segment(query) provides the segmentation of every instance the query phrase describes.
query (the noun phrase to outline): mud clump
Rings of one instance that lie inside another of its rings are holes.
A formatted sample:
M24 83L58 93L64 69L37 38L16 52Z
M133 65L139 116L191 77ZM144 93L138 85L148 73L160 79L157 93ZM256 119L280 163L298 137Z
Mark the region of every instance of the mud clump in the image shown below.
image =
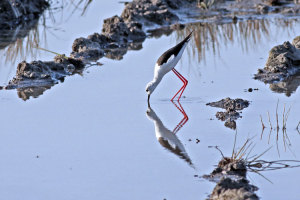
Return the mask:
M238 99L234 99L226 98L219 101L205 104L210 106L222 108L226 110L225 112L217 112L216 115L217 119L222 120L220 121L225 121L225 126L227 127L235 130L236 128L236 120L239 118L241 118L240 112L238 112L249 106L249 101L237 98Z
M168 25L175 24L180 18L175 14L174 10L176 10L183 6L185 6L196 3L192 0L181 1L177 0L173 1L169 0L134 0L134 1L125 3L125 7L120 17L116 15L115 16L105 19L103 25L101 34L95 33L85 38L79 38L75 40L72 46L72 51L71 56L74 58L78 58L84 60L90 60L94 61L104 56L111 59L121 60L128 50L137 50L142 48L142 43L146 37L145 26L148 27L155 25ZM177 26L173 26L166 31L172 32ZM165 31L167 30L163 29L161 30Z
M293 39L292 43L287 41L280 45L274 47L270 50L268 59L263 69L258 69L258 73L254 75L254 79L260 80L267 84L270 84L270 88L274 91L280 93L285 93L288 97L295 91L300 84L299 78L300 70L300 36Z
M250 184L246 178L247 168L247 164L245 160L241 159L235 159L227 157L224 157L219 163L216 169L214 169L212 173L208 175L204 175L203 178L204 178L217 183L210 196L209 199L215 200L218 199L228 200L235 199L244 199L255 200L259 199L257 195L253 193L259 189L255 186Z
M247 171L246 166L246 162L242 159L235 159L237 160L228 157L224 157L218 164L217 168L212 172L210 176L212 177L217 175L221 173L223 176L224 174L231 175L235 175L243 177L246 177L246 173Z
M134 1L126 4L124 9L121 15L122 18L127 21L144 21L145 24L148 25L156 24L161 25L169 25L174 22L179 20L179 17L170 10L174 9L178 9L182 4L181 1L177 0L173 1L169 0L141 0L137 1Z
M259 189L255 186L250 184L248 180L243 178L244 179L235 180L228 178L222 178L220 182L218 182L209 198L209 199L214 200L230 200L234 199L241 200L259 200L258 196L253 192Z
M16 75L11 81L9 81L8 85L1 89L17 89L19 97L25 100L29 99L30 96L36 97L43 93L45 90L51 88L47 86L53 86L58 80L63 81L65 76L74 74L80 71L84 68L84 64L81 60L70 58L68 58L63 55L59 55L54 58L54 61L42 62L44 61L35 61L28 63L24 61L18 64L17 68Z
M277 81L281 81L294 74L295 74L300 71L300 37L298 36L293 40L292 45L289 41L285 42L281 45L276 46L271 49L269 53L269 56L264 68L262 69L258 69L258 73L254 75L254 78L262 81L266 83L272 83Z
M146 37L146 35L142 29L142 24L138 22L131 22L125 23L123 19L117 16L112 17L104 20L104 22L102 30L102 34L95 33L91 35L86 38L79 38L75 40L72 46L72 50L71 57L76 58L83 60L90 60L95 61L104 56L109 58L118 60L122 59L124 54L126 54L128 49L139 49L142 43Z

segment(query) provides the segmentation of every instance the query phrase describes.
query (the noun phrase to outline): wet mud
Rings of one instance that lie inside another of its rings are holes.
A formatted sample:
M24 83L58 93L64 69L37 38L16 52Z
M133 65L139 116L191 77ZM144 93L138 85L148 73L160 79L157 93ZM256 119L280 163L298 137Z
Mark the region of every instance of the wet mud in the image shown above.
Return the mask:
M299 14L299 6L295 5L291 2L282 1L278 2L264 1L218 1L209 7L205 7L198 1L192 0L176 1L162 0L135 0L135 1L123 3L125 7L120 16L116 15L106 19L104 21L101 33L95 33L90 35L86 38L82 37L75 39L72 46L72 51L69 56L70 58L81 61L86 64L98 60L103 57L116 60L121 60L128 50L138 50L142 49L142 43L148 37L158 37L171 34L175 30L180 30L186 27L184 17L191 19L195 18L198 22L221 23L235 23L239 20L252 20L259 16L260 18L267 13L288 13L289 17ZM226 126L235 129L236 125L234 120L240 117L238 112L231 111L229 112L218 112L218 118L224 121ZM32 82L32 85L39 86L43 81L45 85L51 82L36 75L36 71L32 71L30 79L28 79L24 82ZM19 88L23 88L23 81L15 81L21 79L17 72L16 77L4 88L8 89ZM32 14L34 17L46 7L46 3L42 4L45 1L37 1L41 4L34 3L35 1L31 3L41 9ZM57 78L48 74L61 74L54 71L53 73L46 70L44 76L52 77L52 81ZM34 65L48 65L50 62L35 61ZM63 71L68 68L67 64L61 63L63 65ZM16 12L12 8L11 13ZM289 13L286 9L292 10ZM35 68L27 68L30 70ZM297 56L293 54L292 57ZM57 61L50 61L54 63ZM8 7L7 1L5 1Z
M223 124L227 127L235 130L236 128L236 120L243 117L241 115L241 110L248 107L249 105L249 101L237 98L238 99L230 99L229 97L227 98L226 98L216 102L212 102L205 104L209 106L221 108L227 110L224 112L217 112L215 116L216 116L216 118L222 121L225 121L225 124Z
M268 181L271 181L264 176L260 173L264 171L277 170L287 168L298 168L300 161L296 160L286 160L268 161L260 159L269 149L259 155L249 156L251 152L250 149L254 147L249 138L244 144L242 148L234 151L231 157L224 157L222 151L216 147L221 153L223 157L219 162L217 166L210 174L201 176L205 179L216 184L212 192L209 196L209 199L215 200L220 199L225 200L238 199L245 200L243 199L255 200L260 199L255 192L260 188L250 183L246 175L250 172L256 173L263 177Z
M225 200L234 199L244 199L255 200L259 199L255 193L258 189L258 187L251 185L249 181L246 176L247 172L247 162L242 159L236 159L225 157L218 163L218 166L214 169L212 173L208 175L204 175L203 178L216 183L216 185L213 190L208 199L221 199Z
M264 82L270 84L270 88L274 91L280 93L285 93L288 97L295 91L299 85L300 61L300 35L291 42L287 41L280 45L274 47L270 50L268 59L263 69L258 69L258 73L254 75L254 79L256 79Z
M142 48L142 43L146 37L146 30L150 27L168 25L172 25L179 21L179 16L175 15L175 10L179 9L182 6L188 6L185 4L190 4L194 1L188 1L150 0L139 0L141 1L136 1L125 3L125 7L120 17L116 15L110 18L105 19L103 25L101 34L95 33L85 38L78 38L73 43L71 56L74 58L78 58L88 60L97 60L102 57L105 57L116 60L121 60L128 50L138 50ZM161 30L168 32L175 29L174 24L171 28L163 29Z
M84 69L84 65L82 61L78 59L69 58L64 55L59 55L54 58L54 61L43 62L41 61L35 61L28 63L24 61L18 64L17 68L16 75L11 81L9 81L8 85L1 89L17 89L18 93L18 96L24 100L28 100L31 96L35 98L42 94L46 90L52 88L50 87L62 80L63 83L65 77L78 73L79 73Z

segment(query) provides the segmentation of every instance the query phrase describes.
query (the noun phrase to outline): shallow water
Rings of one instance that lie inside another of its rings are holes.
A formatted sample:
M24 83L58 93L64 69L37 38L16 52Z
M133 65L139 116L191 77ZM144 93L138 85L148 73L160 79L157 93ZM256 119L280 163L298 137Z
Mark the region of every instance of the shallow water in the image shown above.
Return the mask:
M192 41L177 68L190 81L184 93L185 98L181 100L181 104L189 118L186 124L176 133L192 163L192 165L160 144L156 138L153 121L148 119L145 86L152 78L154 64L161 53L179 41L183 34L179 31L157 39L149 38L143 44L143 49L139 51L129 51L120 62L104 58L99 61L105 65L91 67L85 70L82 75L67 76L65 81L54 86L38 97L23 101L14 90L0 91L0 119L1 123L0 146L0 157L2 161L0 167L0 192L5 199L170 199L205 199L214 188L214 184L193 175L209 174L222 157L217 150L208 146L219 146L224 155L230 156L234 143L235 133L237 133L237 147L241 147L247 139L253 137L254 148L251 154L260 154L268 148L273 147L261 158L268 161L299 159L300 138L296 128L299 121L299 89L289 96L282 93L274 93L267 85L252 78L257 69L263 67L267 59L269 50L274 46L293 39L300 31L300 21L288 20L288 26L280 25L279 20L272 18L264 21L264 27L257 30L248 27L256 27L242 23L218 26L219 31L214 40L205 30L206 23L199 28L198 32L202 31L202 46ZM55 21L47 20L48 26L52 28L46 31L47 39L39 45L56 52L69 54L74 38L88 35L101 30L103 19L121 13L123 6L115 1L94 1L90 6L84 16L78 11L68 18L71 8L65 8L63 18L61 12L54 12ZM247 174L251 182L259 188L257 195L263 199L298 199L299 168L289 168L279 170L260 172L273 183L254 173ZM181 113L169 100L182 84L174 74L170 73L163 80L151 98L151 106L157 117L167 129L173 130L183 117ZM224 127L224 122L217 120L214 115L222 109L205 106L207 102L216 101L226 97L241 98L251 101L250 106L242 111L242 118L237 120L237 131ZM286 132L289 138L284 140L282 130L278 131L278 138L275 130L270 131L267 112L270 112L271 122L275 128L276 105L278 100L279 125L282 129L282 114L285 103L287 111L291 105ZM18 56L14 64L1 57L0 83L4 85L14 76L17 63L22 60ZM39 52L35 59L44 60L51 60L53 55L46 52ZM262 133L260 114L267 128ZM45 28L39 24L40 39ZM26 61L35 60L28 52ZM258 91L244 92L249 88L258 88ZM196 50L201 46L202 50L200 56ZM231 25L232 34L228 34ZM244 32L241 27L246 27Z

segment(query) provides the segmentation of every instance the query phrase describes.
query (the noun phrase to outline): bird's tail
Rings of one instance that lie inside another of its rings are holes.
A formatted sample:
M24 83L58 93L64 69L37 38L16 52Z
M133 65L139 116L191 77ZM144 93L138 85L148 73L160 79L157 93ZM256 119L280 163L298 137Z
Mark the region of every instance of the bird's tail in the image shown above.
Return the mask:
M183 41L185 42L189 42L191 38L192 34L194 31L193 29L186 37Z

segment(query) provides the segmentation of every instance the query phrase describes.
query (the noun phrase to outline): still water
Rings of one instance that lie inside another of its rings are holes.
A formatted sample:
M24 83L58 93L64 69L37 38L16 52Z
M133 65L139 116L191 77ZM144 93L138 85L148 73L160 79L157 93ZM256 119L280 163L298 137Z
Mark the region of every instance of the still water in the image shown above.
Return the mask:
M277 160L299 160L300 144L300 136L296 128L299 121L299 90L289 91L288 95L272 91L269 86L252 78L257 69L263 67L268 57L269 50L274 46L293 39L300 31L300 21L296 19L279 19L271 18L249 22L241 21L236 24L213 25L209 24L197 24L189 25L182 31L173 32L170 36L146 39L141 50L128 52L120 62L104 58L99 61L105 65L88 67L82 74L66 77L65 81L52 87L37 98L31 98L25 101L20 98L15 90L0 91L0 122L1 126L0 139L0 192L2 197L8 200L25 199L170 199L206 199L216 185L198 177L211 172L222 157L218 151L208 146L219 146L225 156L231 156L235 135L237 134L237 147L241 147L249 137L255 146L251 154L260 154L268 148L273 147L260 158L268 161ZM74 8L70 4L61 10L56 10L50 19L45 13L46 27L40 21L37 29L40 46L59 53L69 53L74 39L101 31L103 19L122 13L123 5L115 1L94 1L82 17L82 10L76 10L71 14ZM181 40L192 27L196 33L176 68L190 81L179 105L175 106L169 100L182 84L173 73L168 73L151 97L151 110L147 112L147 97L144 86L152 79L154 64L161 53ZM258 187L257 195L263 199L299 199L299 168L288 168L279 170L260 172L265 178L255 173L248 173L248 178L252 184ZM242 118L237 120L237 130L226 128L223 123L215 118L215 113L221 109L206 106L206 103L226 98L242 98L250 101L250 106L242 111ZM1 50L0 83L4 86L15 74L16 66L24 57L17 55L12 59L7 59L8 53L7 48ZM277 131L269 128L268 111L272 125L276 126L276 106L278 101L279 125L281 129L283 109L290 109L285 135L280 128L277 139ZM51 60L54 56L47 52L31 50L24 53L27 62L34 60ZM160 133L180 145L180 152L172 151L170 147L157 139ZM180 128L176 127L183 119L187 122ZM262 132L261 118L267 127ZM259 88L251 92L246 92L248 88ZM163 133L158 132L154 125L159 126ZM184 119L181 107L189 119Z

